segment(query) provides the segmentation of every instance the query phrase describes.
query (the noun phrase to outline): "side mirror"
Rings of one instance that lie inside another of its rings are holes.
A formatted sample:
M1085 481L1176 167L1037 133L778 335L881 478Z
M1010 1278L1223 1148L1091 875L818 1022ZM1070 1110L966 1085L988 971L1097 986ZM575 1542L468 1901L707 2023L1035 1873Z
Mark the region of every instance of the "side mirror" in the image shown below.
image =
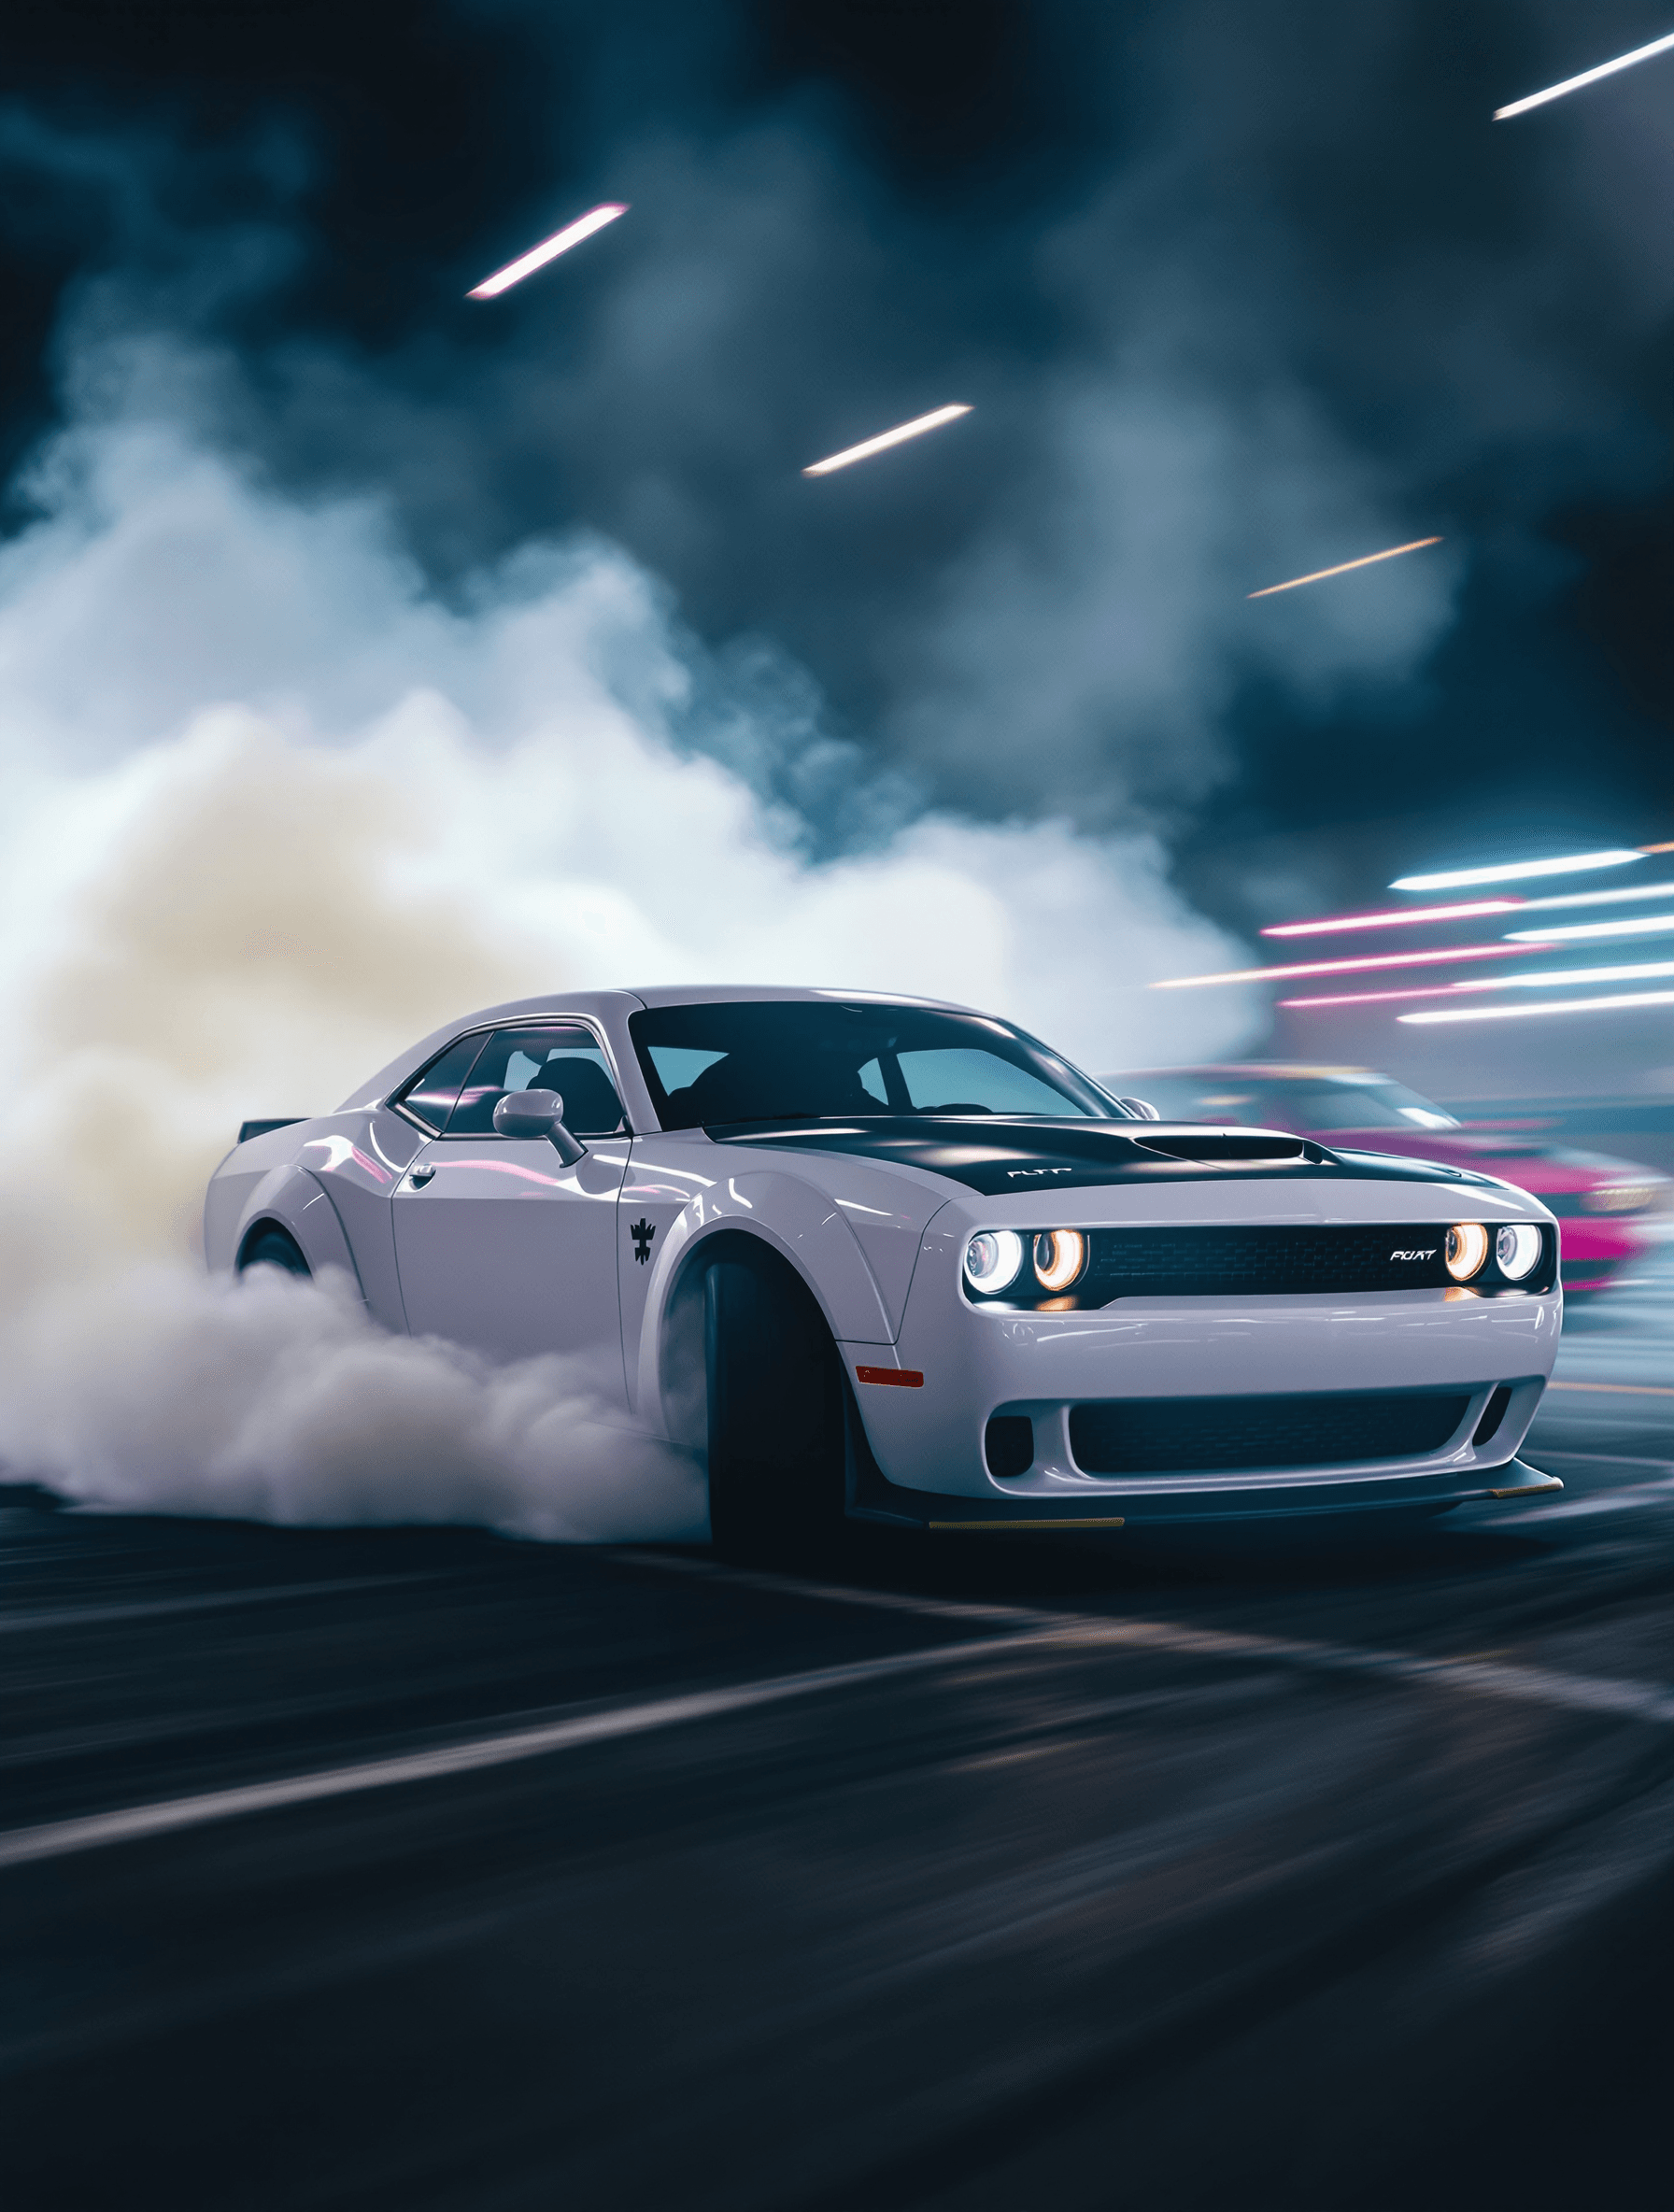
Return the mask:
M587 1148L563 1126L563 1098L554 1090L538 1088L504 1094L496 1104L492 1117L494 1130L504 1137L523 1139L546 1138L557 1151L565 1166L572 1166L586 1156Z
M1156 1107L1147 1100L1131 1097L1118 1097L1117 1102L1128 1114L1145 1121L1157 1122L1162 1118Z

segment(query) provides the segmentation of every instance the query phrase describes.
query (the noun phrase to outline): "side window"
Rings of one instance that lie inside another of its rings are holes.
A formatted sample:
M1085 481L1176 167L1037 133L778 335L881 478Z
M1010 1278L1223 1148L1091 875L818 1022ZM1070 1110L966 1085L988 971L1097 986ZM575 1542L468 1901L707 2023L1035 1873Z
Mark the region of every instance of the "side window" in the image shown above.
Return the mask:
M400 1093L400 1102L431 1130L440 1134L485 1042L479 1031L453 1042Z
M873 1057L858 1070L858 1080L863 1088L882 1104L888 1105L887 1094L884 1078L878 1058Z
M448 1137L491 1135L493 1109L506 1093L537 1087L558 1091L563 1099L565 1126L578 1137L616 1134L623 1123L622 1109L602 1053L591 1032L577 1024L502 1028L491 1035L460 1089L445 1129Z

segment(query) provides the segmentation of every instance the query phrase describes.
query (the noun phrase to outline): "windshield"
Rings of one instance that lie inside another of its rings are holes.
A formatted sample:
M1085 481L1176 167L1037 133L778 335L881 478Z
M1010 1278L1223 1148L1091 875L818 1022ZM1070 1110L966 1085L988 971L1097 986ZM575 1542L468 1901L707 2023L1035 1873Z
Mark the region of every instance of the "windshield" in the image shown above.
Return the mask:
M1385 1077L1269 1077L1210 1070L1182 1074L1136 1074L1122 1080L1156 1107L1164 1119L1232 1121L1278 1127L1302 1133L1397 1129L1451 1130L1459 1126L1454 1117L1409 1088Z
M863 1001L755 1000L649 1009L631 1015L629 1031L664 1129L755 1121L795 1121L932 1113L1118 1119L1119 1109L1089 1081L1027 1035L984 1017Z

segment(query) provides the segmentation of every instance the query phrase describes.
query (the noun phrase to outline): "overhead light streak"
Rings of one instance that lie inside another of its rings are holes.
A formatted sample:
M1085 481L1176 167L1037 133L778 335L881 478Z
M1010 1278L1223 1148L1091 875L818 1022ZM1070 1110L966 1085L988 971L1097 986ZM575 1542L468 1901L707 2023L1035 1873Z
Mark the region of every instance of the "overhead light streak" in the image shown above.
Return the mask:
M1527 902L1515 899L1499 899L1426 908L1395 910L1297 922L1266 927L1259 933L1269 937L1290 937L1472 917L1521 910Z
M1610 904L1668 897L1674 897L1674 883L1661 882L1610 890L1566 894L1513 902L1524 912L1545 911L1585 905Z
M1308 975L1350 972L1519 956L1524 948L1505 943L1440 949L1317 962L1293 964L1155 981L1150 988L1199 986L1251 982L1270 982Z
M1319 1008L1368 1004L1510 989L1575 987L1610 982L1654 979L1674 975L1673 960L1470 979L1451 984L1364 993L1317 995L1278 1000L1283 1008Z
M1370 913L1312 919L1264 927L1259 933L1269 937L1291 937L1475 917L1500 913L1529 913L1589 905L1609 904L1674 897L1674 883L1665 881L1622 888L1570 893L1530 900L1514 897L1431 907L1375 911Z
M1638 916L1622 920L1549 927L1538 931L1507 932L1509 942L1539 941L1544 943L1570 942L1612 937L1665 933L1674 929L1674 913L1657 916Z
M1383 561L1444 542L1440 536L1431 536L1338 564L1248 593L1246 598L1253 600L1285 591Z
M1674 49L1674 34L1669 34L1641 47L1494 111L1493 121L1507 120L1544 105Z
M808 476L824 475L858 462L907 441L928 433L972 411L970 404L955 404L939 408L805 467L802 473Z
M1516 1005L1458 1009L1430 1009L1397 1016L1399 1022L1414 1025L1538 1016L1674 1004L1674 990L1656 992L1613 994L1593 999L1544 1001L1532 1005Z
M1572 856L1413 875L1393 881L1389 888L1406 891L1443 890L1475 885L1582 872L1632 863L1651 852L1667 849L1661 847L1631 849L1616 848Z
M587 213L471 290L466 297L484 300L500 294L577 245L629 211L628 204L604 204Z

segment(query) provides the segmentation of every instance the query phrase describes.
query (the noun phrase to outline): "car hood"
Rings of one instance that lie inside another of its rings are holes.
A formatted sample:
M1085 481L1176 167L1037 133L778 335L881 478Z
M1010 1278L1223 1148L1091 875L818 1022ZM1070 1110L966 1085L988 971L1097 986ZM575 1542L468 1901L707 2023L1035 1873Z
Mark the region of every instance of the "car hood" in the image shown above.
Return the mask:
M1346 1159L1316 1141L1279 1130L1190 1124L1069 1122L1052 1119L922 1115L858 1117L850 1122L778 1125L753 1123L707 1127L703 1134L717 1143L791 1152L833 1154L916 1169L990 1198L1107 1185L1278 1178L1286 1181L1383 1180L1455 1183L1470 1172L1438 1162L1364 1154Z

